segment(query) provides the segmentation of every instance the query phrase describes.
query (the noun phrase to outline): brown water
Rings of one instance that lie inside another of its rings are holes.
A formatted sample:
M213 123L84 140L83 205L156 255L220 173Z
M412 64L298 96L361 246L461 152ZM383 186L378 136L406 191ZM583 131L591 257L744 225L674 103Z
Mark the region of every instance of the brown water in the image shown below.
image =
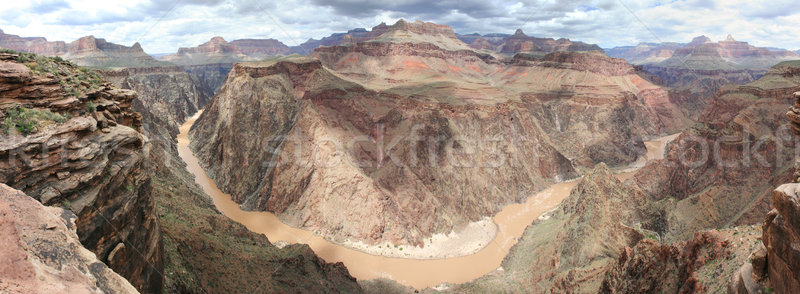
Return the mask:
M195 180L212 199L218 210L231 219L246 226L251 231L264 234L273 242L279 241L308 244L316 254L328 262L343 262L353 276L361 280L377 278L390 278L403 284L417 288L434 287L444 282L455 283L463 283L482 276L498 268L504 258L528 225L545 212L552 209L568 196L577 181L572 181L556 184L528 198L525 203L508 205L492 219L498 228L498 233L493 241L475 254L459 257L443 259L414 259L392 258L373 255L347 248L328 241L312 232L292 227L281 222L274 214L267 212L250 212L241 210L228 194L223 193L200 166L197 159L189 149L188 132L199 113L181 126L178 138L178 151L180 156L187 164L188 170L195 175ZM664 146L674 135L647 142L647 160L662 158L664 151Z

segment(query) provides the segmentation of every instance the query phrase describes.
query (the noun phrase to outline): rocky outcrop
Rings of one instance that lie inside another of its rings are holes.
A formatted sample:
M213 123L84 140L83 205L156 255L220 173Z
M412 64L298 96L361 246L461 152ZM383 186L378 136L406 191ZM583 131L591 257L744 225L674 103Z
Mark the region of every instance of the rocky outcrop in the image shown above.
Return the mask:
M717 91L726 91L724 86L728 84L743 85L754 81L760 78L773 66L783 61L800 59L800 55L787 51L778 51L752 46L745 42L734 41L732 37L724 41L713 42L704 35L693 39L690 43L684 44L672 43L650 44L641 44L635 47L615 48L606 51L612 57L623 58L634 64L643 65L643 71L650 75L656 76L661 84L672 88L677 95L691 97L694 102L685 106L695 120L714 96L721 96Z
M731 242L715 232L697 232L689 241L672 244L662 244L655 240L644 239L631 248L625 248L615 264L610 268L606 274L600 289L600 293L682 293L715 292L719 289L709 289L700 281L703 277L699 277L702 267L708 263L729 260L732 254Z
M775 190L772 195L772 202L775 209L768 214L764 224L762 239L766 248L766 272L771 286L777 293L795 293L800 291L800 250L797 245L800 241L800 190L797 184L786 184Z
M752 252L750 257L730 280L728 287L729 293L763 293L767 292L786 293L795 293L800 291L800 251L797 247L800 237L800 221L800 196L800 184L783 184L772 192L772 203L775 208L767 214L762 227L762 237L763 243Z
M384 23L382 23L369 30L369 31L363 28L352 29L345 33L334 33L327 37L321 38L320 40L310 39L298 46L291 47L291 52L306 55L311 54L316 49L320 47L344 45L367 41L375 38L388 31L389 26Z
M446 231L499 210L502 204L525 199L523 191L537 189L535 179L545 180L570 176L572 165L549 145L538 140L517 146L500 142L500 150L523 149L516 153L500 152L509 162L495 168L473 168L464 170L454 165L463 163L488 164L489 158L483 160L462 151L466 148L480 148L470 142L480 134L489 132L512 138L524 133L528 136L540 136L530 120L522 118L511 124L512 112L505 106L470 106L426 105L414 100L397 100L336 77L315 60L307 59L278 60L267 64L237 64L225 84L196 124L191 134L194 149L212 177L247 208L273 211L290 224L319 230L329 236L340 238L357 238L370 242L387 241L416 243L431 232ZM527 177L490 177L495 173L518 174L512 170L522 170L523 164L539 170ZM355 209L344 215L326 208L343 206L365 208ZM378 150L377 144L387 144L385 155ZM498 119L484 119L477 125L480 114ZM383 136L377 142L370 141L369 136ZM457 136L468 136L464 141L454 142ZM343 144L328 145L322 138ZM515 154L537 154L521 159ZM247 139L255 137L272 138L262 141ZM497 191L487 198L488 189ZM384 105L378 107L370 105L376 102ZM272 162L268 164L252 164L256 162Z
M612 57L624 59L633 64L640 65L657 63L665 60L671 57L675 49L679 48L685 45L680 43L672 42L666 42L662 43L641 43L635 46L623 46L605 49L606 54Z
M218 35L207 42L196 47L180 48L177 53L164 56L159 59L183 66L191 66L211 64L228 64L243 61L251 61L265 59L276 56L286 55L290 54L290 48L276 39L241 39L228 42Z
M145 171L152 179L152 194L157 204L164 247L164 292L171 293L272 292L291 292L296 291L357 293L361 290L355 280L341 263L332 264L320 259L305 245L293 245L279 249L263 236L252 232L218 212L211 200L196 183L178 154L175 138L180 124L188 117L204 106L209 97L197 79L185 73L179 68L137 68L104 72L110 81L121 87L136 89L140 96L132 106L143 114L141 131L151 140L152 148L147 160L152 163L145 166Z
M184 48L179 48L176 54L172 54L161 57L161 60L180 65L194 65L203 64L230 63L248 60L253 60L248 56L241 52L238 47L228 42L221 37L217 36L206 42L196 47Z
M46 205L68 208L77 214L76 229L82 244L115 271L126 278L138 289L144 292L159 292L161 288L162 257L159 228L155 212L155 204L150 193L150 177L143 172L149 150L147 139L138 131L141 127L141 115L132 111L131 105L136 98L135 92L115 88L102 81L98 74L78 68L71 64L42 57L26 55L25 59L15 54L0 54L0 111L3 117L4 138L0 143L0 182L20 190ZM30 59L25 64L17 61Z
M777 51L750 45L746 42L735 41L730 35L726 40L715 42L705 36L695 37L691 42L683 44L671 42L659 43L643 43L636 46L618 47L607 50L608 54L613 57L625 59L634 64L650 64L661 67L672 67L699 70L739 70L744 69L765 71L779 62L787 60L800 59L800 55L790 51Z
M35 293L58 292L89 293L138 293L129 282L110 269L91 252L82 246L75 232L75 216L71 211L53 207L46 207L27 195L4 184L0 184L0 246L0 261L0 293Z

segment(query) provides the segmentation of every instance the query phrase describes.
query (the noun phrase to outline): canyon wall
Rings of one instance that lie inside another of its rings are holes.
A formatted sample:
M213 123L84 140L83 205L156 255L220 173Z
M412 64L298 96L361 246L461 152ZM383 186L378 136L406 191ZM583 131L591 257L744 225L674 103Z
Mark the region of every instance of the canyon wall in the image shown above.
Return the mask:
M194 177L186 170L186 165L178 155L176 137L180 125L209 101L211 92L200 79L178 67L159 67L155 68L132 68L102 71L107 79L122 88L135 89L140 95L132 106L143 115L141 131L151 140L152 148L147 160L152 163L146 166L146 172L152 179L152 193L160 220L164 252L164 291L169 293L270 292L285 292L300 289L317 292L338 292L357 293L361 291L358 285L342 264L332 264L320 259L305 245L295 245L279 248L262 235L253 233L218 212L211 200L194 181Z
M76 224L81 243L117 273L125 277L139 290L145 292L160 292L161 286L162 257L161 238L151 190L151 179L145 172L150 145L140 132L142 116L132 110L131 106L136 97L135 92L117 89L102 81L99 75L64 62L52 60L45 57L28 55L22 60L18 54L0 54L0 110L2 110L4 139L0 145L0 182L20 190L46 205L68 208L78 216Z
M640 78L629 65L598 53L557 53L543 58L505 63L487 54L475 52L455 38L449 28L418 23L401 23L388 27L385 34L364 43L318 48L311 58L293 57L255 63L236 64L222 88L192 130L192 147L211 177L244 208L272 211L288 224L317 231L334 240L356 239L371 243L386 241L415 244L434 233L446 233L499 211L503 206L520 201L548 185L570 178L602 161L620 167L631 163L646 152L642 141L686 124L687 120L662 89ZM428 44L419 36L432 35ZM337 207L351 207L345 215Z
M659 230L667 240L678 240L689 237L693 232L706 228L719 228L724 226L760 223L770 206L770 195L774 187L791 179L794 154L797 144L791 135L789 125L784 123L786 105L792 103L790 93L800 90L800 77L796 75L769 74L747 85L734 87L711 100L706 110L700 115L699 123L683 133L668 147L665 159L649 164L635 175L636 183L655 201L661 201L664 210L663 229ZM779 64L776 68L798 66L793 62ZM761 96L752 95L758 92Z

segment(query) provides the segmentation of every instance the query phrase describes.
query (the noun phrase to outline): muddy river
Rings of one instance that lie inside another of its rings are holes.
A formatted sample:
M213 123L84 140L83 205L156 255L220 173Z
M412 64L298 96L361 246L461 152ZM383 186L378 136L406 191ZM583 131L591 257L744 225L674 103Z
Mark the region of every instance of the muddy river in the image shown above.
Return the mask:
M570 192L577 182L575 180L554 185L529 197L525 203L509 205L492 218L498 229L495 239L479 251L471 255L442 259L416 259L396 258L373 255L338 245L308 231L289 226L281 222L274 214L267 212L250 212L241 210L228 194L223 193L200 166L197 159L189 149L188 131L200 113L181 126L178 138L178 151L180 156L187 164L188 170L195 176L195 180L212 199L218 210L231 219L246 226L251 231L264 234L273 242L281 241L308 244L316 254L328 262L343 262L353 276L359 279L388 278L416 288L434 287L444 282L455 283L463 283L480 277L498 268L504 258L528 225L541 215L557 206ZM647 160L663 158L664 146L677 135L671 135L647 142ZM617 174L622 178L632 177L633 171Z

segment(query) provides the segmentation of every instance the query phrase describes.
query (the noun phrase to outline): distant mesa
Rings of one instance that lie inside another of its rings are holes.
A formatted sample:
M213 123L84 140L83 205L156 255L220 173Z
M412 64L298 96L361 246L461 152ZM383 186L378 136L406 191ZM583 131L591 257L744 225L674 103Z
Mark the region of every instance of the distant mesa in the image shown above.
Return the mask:
M800 54L791 51L774 48L755 47L745 42L735 40L730 33L724 41L714 42L708 37L703 35L694 38L687 44L671 43L642 43L636 46L617 47L606 50L609 56L625 59L634 64L652 65L656 66L678 68L689 68L707 70L741 70L745 69L765 71L772 66L782 61L800 59Z
M574 41L563 38L557 39L532 37L525 34L522 29L517 29L513 35L495 33L483 35L476 34L464 35L458 35L459 39L469 44L474 49L494 51L501 53L512 54L516 53L537 51L546 53L564 51L604 51L599 46L582 42Z
M91 36L83 37L70 43L60 41L50 42L42 37L21 37L16 35L6 34L0 31L0 47L4 48L50 56L58 56L72 61L81 66L110 68L111 67L140 67L163 66L171 64L158 61L144 52L140 44L136 43L130 47L108 42L104 39Z

